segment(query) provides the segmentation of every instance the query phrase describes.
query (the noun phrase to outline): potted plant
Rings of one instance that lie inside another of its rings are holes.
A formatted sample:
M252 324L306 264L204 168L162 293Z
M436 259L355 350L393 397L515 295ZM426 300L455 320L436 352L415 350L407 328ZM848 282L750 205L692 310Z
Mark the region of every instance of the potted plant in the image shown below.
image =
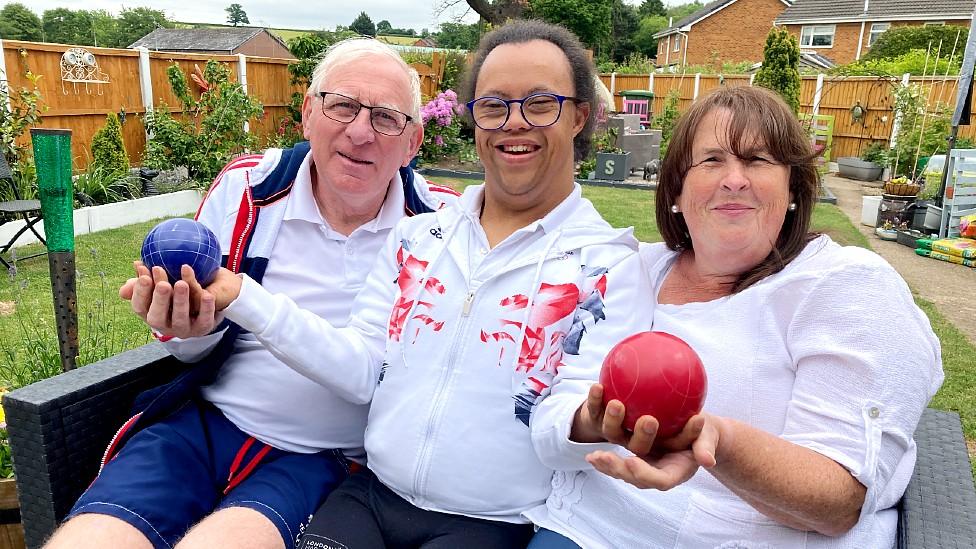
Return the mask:
M902 197L915 197L920 191L920 185L904 176L899 176L885 183L883 190L885 194Z
M837 159L838 167L838 173L843 177L865 181L875 181L881 176L883 169L888 164L888 155L887 150L882 142L874 142L866 148L861 157L841 157Z
M608 128L607 132L594 139L596 154L595 179L622 181L626 179L630 172L630 159L631 153L615 146L617 133L616 129Z

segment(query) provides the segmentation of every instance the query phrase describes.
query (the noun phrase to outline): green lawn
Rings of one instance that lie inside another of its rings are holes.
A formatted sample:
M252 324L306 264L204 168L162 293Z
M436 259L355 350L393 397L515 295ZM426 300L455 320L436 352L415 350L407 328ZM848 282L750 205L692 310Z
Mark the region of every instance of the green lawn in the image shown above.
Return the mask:
M148 222L77 238L78 302L82 363L143 344L148 340L148 332L142 322L129 312L128 304L117 297L117 289L132 273L131 262L138 257L142 238L156 222ZM0 277L0 383L19 383L51 373L52 367L41 365L45 356L57 363L57 342L53 326L53 310L47 262L43 256L19 262L16 276ZM976 348L929 303L916 296L916 301L929 317L942 345L946 381L932 403L933 407L960 412L967 440L976 441ZM661 240L653 218L653 192L584 186L584 194L614 226L634 226L637 237L644 242ZM814 212L813 229L826 233L840 243L871 248L867 240L837 207L821 203ZM477 181L434 178L438 182L460 189Z

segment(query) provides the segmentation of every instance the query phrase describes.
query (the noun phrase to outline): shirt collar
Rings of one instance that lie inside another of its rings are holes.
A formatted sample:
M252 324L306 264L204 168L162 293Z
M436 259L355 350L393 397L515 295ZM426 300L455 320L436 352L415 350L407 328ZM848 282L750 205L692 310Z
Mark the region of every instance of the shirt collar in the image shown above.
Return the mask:
M285 207L284 220L300 220L327 226L328 224L319 211L313 194L310 170L312 156L310 152L301 164L294 182L290 197ZM405 201L403 193L403 186L399 171L397 171L390 183L386 197L376 218L364 224L357 231L361 229L376 233L382 230L391 228L404 216Z

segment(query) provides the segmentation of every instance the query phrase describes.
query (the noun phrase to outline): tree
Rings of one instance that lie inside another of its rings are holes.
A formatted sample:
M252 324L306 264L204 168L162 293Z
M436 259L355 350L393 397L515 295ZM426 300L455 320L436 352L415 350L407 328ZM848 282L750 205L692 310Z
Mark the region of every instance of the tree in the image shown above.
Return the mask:
M24 5L19 3L9 3L0 10L0 38L12 40L43 41L43 28L40 18Z
M459 5L467 4L469 9L478 14L483 21L491 25L500 25L511 19L520 18L527 9L530 0L463 0L440 0L435 9L435 15L439 16Z
M657 44L658 40L654 38L655 34L668 27L668 22L666 17L659 15L657 16L651 16L641 19L637 30L632 39L635 48L643 54L651 57L655 57L657 53Z
M107 116L105 125L94 134L91 145L92 158L93 164L106 172L118 176L123 176L127 174L129 169L129 163L123 140L121 123L116 113L110 112Z
M78 12L65 8L58 8L44 11L41 18L45 42L67 44L90 45L94 42L90 32L85 32L84 25L89 22L80 17Z
M44 40L48 42L77 45L116 46L113 39L117 33L116 20L111 14L104 10L70 10L63 7L44 11L42 18L42 25L44 32Z
M439 31L433 35L438 47L445 48L472 50L476 49L478 43L480 38L480 31L478 23L467 24L450 22L440 23Z
M297 85L304 91L310 84L314 68L329 46L347 38L357 36L353 31L338 29L334 32L323 30L308 34L299 35L287 41L288 49L297 60L289 64L287 68L290 74L290 84ZM295 91L292 95L291 103L287 108L294 122L301 123L302 119L301 109L304 98L304 93Z
M912 50L918 50L927 51L931 43L931 54L934 58L941 42L941 50L940 57L950 57L954 44L956 49L956 56L961 59L967 40L969 29L959 26L940 26L930 25L892 28L882 34L870 48L869 52L863 57L864 60L883 59L892 59L903 55Z
M371 36L375 37L377 32L376 27L370 17L365 12L361 12L352 23L349 28L351 30L360 35Z
M800 52L797 39L784 28L773 27L767 36L764 51L764 61L754 80L754 84L777 92L796 113L799 109L800 82L799 65Z
M250 24L248 17L240 3L233 3L224 10L228 15L227 22L236 27L239 24Z
M129 9L122 9L118 21L116 34L111 45L115 47L127 47L149 33L158 28L174 28L174 23L167 19L163 11L143 7Z
M614 0L612 4L612 27L608 55L616 62L624 61L637 49L634 43L634 38L638 30L640 21L637 9L633 6L626 4L621 0Z
M530 0L530 6L529 15L553 23L562 25L574 32L584 44L593 49L598 49L609 44L612 28L612 3L604 0Z
M392 26L388 20L383 20L376 24L376 32L379 34L385 34L383 35L391 34Z
M93 35L93 45L105 47L118 47L119 45L114 42L114 38L118 36L118 21L112 14L105 10L79 10L79 19L83 18L91 23L91 27L85 35Z
M667 10L661 0L644 0L638 8L638 14L641 19L652 16L664 16L667 14Z
M703 7L703 3L696 1L671 7L668 7L666 15L672 18L675 23L681 19L696 12Z

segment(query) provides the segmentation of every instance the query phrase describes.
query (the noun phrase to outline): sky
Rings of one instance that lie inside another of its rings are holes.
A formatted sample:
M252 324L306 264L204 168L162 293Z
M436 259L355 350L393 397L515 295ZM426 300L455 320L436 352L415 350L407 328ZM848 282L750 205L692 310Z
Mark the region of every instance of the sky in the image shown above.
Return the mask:
M105 9L117 16L122 8L148 7L163 11L170 20L199 23L226 23L227 14L224 9L233 3L240 3L247 15L251 25L278 28L313 29L333 29L338 25L348 25L364 10L375 23L386 19L393 27L436 30L438 19L434 14L435 0L359 0L355 2L330 0L309 1L267 0L130 0L123 2L116 0L87 0L83 2L69 2L65 0L0 0L0 6L17 1L27 6L39 16L46 10L55 8L84 9L88 10ZM451 20L445 16L440 21Z
M240 3L248 16L251 25L276 28L321 29L333 30L337 25L349 25L361 11L365 11L375 23L385 19L398 28L412 28L418 32L425 27L433 33L440 22L448 21L463 14L465 9L452 10L438 18L435 14L435 6L441 4L441 0L359 0L355 2L331 0L308 1L266 0L133 0L122 2L115 0L87 0L83 2L70 2L63 0L18 0L40 16L46 10L60 7L91 10L104 9L116 15L125 7L130 8L145 6L162 11L171 19L176 21L202 23L226 23L225 8L232 3ZM477 20L477 16L470 11L464 22L473 22ZM12 0L0 0L0 6L8 4ZM632 4L640 4L639 0L624 0ZM463 8L467 8L467 4L462 0L458 3Z

